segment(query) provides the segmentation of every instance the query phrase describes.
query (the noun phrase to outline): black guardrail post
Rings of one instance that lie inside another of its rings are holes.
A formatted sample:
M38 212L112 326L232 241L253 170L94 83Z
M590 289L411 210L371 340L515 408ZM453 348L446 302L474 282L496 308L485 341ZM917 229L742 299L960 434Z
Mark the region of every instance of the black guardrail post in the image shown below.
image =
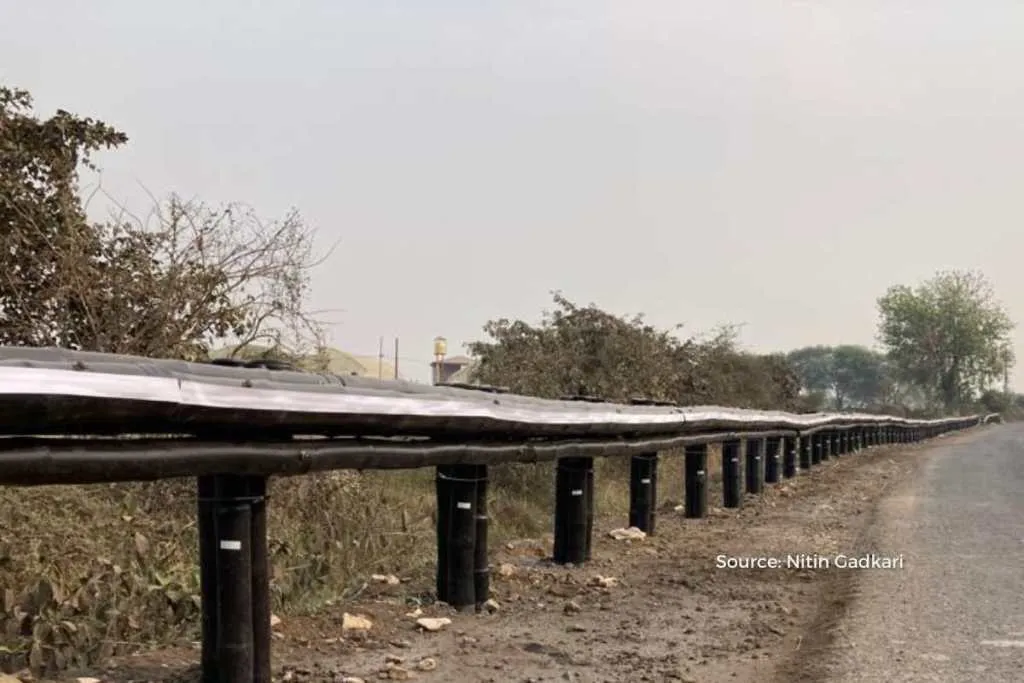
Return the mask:
M706 518L708 507L708 474L707 470L708 444L690 444L685 447L684 453L685 473L685 518Z
M729 439L721 443L723 499L723 508L739 508L742 504L742 470L740 462L740 451L741 441L737 439Z
M588 542L587 535L587 471L592 468L592 458L564 458L558 460L556 466L556 488L553 561L560 564L581 564L585 562Z
M197 493L201 607L201 680L205 683L214 681L239 680L267 683L271 681L270 650L271 643L269 573L269 560L267 546L267 478L260 476L212 475L197 478Z
M489 521L487 504L488 482L488 469L486 465L476 465L476 491L474 563L474 597L477 610L482 610L484 605L490 597L490 569L488 553L488 531Z
M217 542L216 568L217 612L217 652L219 681L253 681L255 672L252 550L252 501L249 478L235 475L217 475L213 505Z
M842 430L839 434L837 455L847 455L850 451L850 443L851 429L847 428Z
M593 525L594 523L594 475L593 458L585 458L585 495L586 517L585 542L585 561L590 561L592 556Z
M253 622L254 664L254 683L272 683L271 661L271 625L270 576L267 531L268 479L261 476L249 476L248 481L248 493L251 499L251 542Z
M630 460L630 493L629 526L638 528L649 535L654 533L657 483L656 482L658 458L657 452L632 456Z
M746 492L752 494L759 494L763 491L764 469L764 462L763 458L764 448L764 439L746 439L745 455L746 475Z
M770 437L765 440L765 452L764 456L765 468L765 483L772 484L776 483L780 480L781 464L781 453L782 437Z
M452 494L451 487L449 483L450 467L438 465L435 469L436 521L436 545L437 555L436 578L436 598L438 602L446 602L448 598L448 556L450 509Z
M838 438L838 434L834 431L830 431L823 434L820 458L821 463L822 462L829 460L834 453L833 442L837 442Z
M817 432L812 435L812 455L811 464L812 466L820 464L822 462L824 445L827 439L827 434L823 432Z
M783 440L783 466L782 473L784 478L794 478L797 474L797 466L800 444L807 437L786 436Z
M214 476L199 476L197 480L197 525L200 574L201 612L201 683L216 683L219 679L217 659L217 616L219 611L217 605L217 538L213 504L216 493L216 480Z
M476 606L475 584L476 554L477 500L478 469L476 465L445 465L436 467L437 515L437 599L463 612Z
M801 434L799 439L800 453L799 467L801 471L809 471L814 463L814 453L816 449L817 434Z

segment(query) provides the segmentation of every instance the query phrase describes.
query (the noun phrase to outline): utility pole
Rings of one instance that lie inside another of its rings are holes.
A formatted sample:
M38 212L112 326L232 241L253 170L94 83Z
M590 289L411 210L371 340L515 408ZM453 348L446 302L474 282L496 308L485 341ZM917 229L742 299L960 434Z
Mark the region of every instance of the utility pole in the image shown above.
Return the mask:
M1009 379L1009 352L1004 350L1004 393L1008 395L1010 394Z
M394 379L397 380L399 379L399 339L396 337L394 340Z

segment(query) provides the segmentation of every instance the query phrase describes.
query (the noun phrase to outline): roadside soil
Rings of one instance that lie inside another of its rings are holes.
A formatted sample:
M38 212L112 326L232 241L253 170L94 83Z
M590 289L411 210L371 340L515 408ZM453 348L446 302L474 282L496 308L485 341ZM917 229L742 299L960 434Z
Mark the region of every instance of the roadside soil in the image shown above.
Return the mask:
M688 521L677 508L682 496L661 502L654 536L632 541L612 540L608 531L624 526L622 519L598 518L595 522L593 560L584 567L568 568L550 565L551 538L519 541L492 549L492 594L498 608L482 614L458 614L442 605L423 604L421 617L450 617L451 623L438 632L425 632L415 624L416 597L430 594L431 576L403 577L397 586L371 581L355 599L326 607L313 617L287 617L274 627L274 676L278 681L415 680L451 683L575 681L581 682L684 681L814 681L807 663L831 643L833 630L851 598L857 570L728 569L716 567L716 557L781 557L803 553L813 555L856 554L880 498L914 471L928 443L884 448L830 460L794 479L766 487L764 495L746 497L739 511L714 507L721 499L720 481L712 480L709 518ZM180 647L124 657L100 671L74 673L107 681L197 681L198 645L188 642ZM345 612L370 618L373 627L364 632L344 632L341 623ZM662 459L660 468L682 468L681 458Z

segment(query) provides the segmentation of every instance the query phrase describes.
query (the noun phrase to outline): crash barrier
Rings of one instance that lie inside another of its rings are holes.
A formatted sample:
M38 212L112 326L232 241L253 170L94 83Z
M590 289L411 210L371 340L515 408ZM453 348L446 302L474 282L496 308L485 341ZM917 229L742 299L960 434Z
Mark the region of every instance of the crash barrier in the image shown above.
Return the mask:
M196 476L202 618L202 680L270 682L270 606L266 527L268 478L340 469L436 468L437 528L437 598L459 609L478 610L489 597L487 488L488 466L501 463L555 461L554 562L582 565L590 558L593 521L594 457L630 456L630 525L654 534L659 452L682 448L685 472L685 518L702 518L708 513L708 445L721 443L722 506L738 509L747 495L812 469L823 461L879 445L918 441L985 423L998 416L971 415L929 421L867 414L796 414L705 406L681 406L639 398L624 405L582 395L553 400L511 394L501 387L423 384L303 372L280 362L222 360L207 364L52 349L0 347L0 484L18 486L136 481Z

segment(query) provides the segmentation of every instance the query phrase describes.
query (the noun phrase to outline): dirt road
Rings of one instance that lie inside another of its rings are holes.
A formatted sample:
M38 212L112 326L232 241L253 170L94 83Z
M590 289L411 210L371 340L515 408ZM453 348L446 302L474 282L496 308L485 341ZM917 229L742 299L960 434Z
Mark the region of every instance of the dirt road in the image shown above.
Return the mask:
M526 541L495 549L492 585L497 610L489 614L463 615L424 605L422 616L448 616L453 622L438 632L424 632L416 626L408 596L429 591L429 582L372 585L356 599L314 619L286 619L275 630L275 677L290 681L397 680L410 679L448 683L554 681L605 682L642 681L813 681L826 673L816 662L835 649L833 641L855 583L863 576L900 573L830 568L806 569L722 569L718 558L776 558L804 554L814 557L856 556L870 547L867 535L879 501L909 480L933 450L980 438L975 431L911 446L884 448L831 460L756 497L748 496L741 511L713 509L707 520L685 520L670 500L661 507L655 535L638 541L616 541L607 534L623 521L600 518L595 527L594 561L583 568L554 567L541 558L550 551L546 540ZM133 657L94 675L108 681L195 681L195 646ZM342 632L342 612L367 616L374 624L366 633ZM660 467L681 467L681 463L665 460ZM712 501L720 501L720 491L712 490Z

